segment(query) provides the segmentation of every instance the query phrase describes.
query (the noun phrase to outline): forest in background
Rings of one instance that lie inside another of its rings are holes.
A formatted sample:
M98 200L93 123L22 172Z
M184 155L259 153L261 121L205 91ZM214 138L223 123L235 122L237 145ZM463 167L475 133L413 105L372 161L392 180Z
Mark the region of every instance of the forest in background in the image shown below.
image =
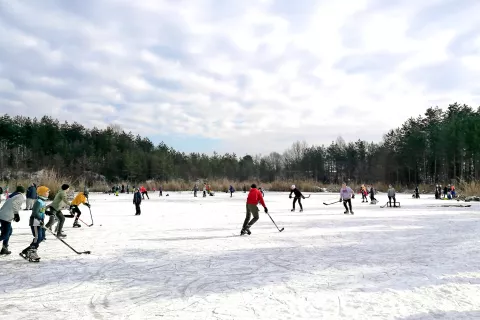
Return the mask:
M284 153L273 152L267 155L252 155L188 153L180 152L162 142L156 146L147 138L124 131L116 125L103 130L97 128L89 129L78 123L61 123L57 120L47 116L37 119L21 116L12 117L7 114L0 117L0 180L6 181L18 179L22 174L36 172L43 169L52 170L63 176L92 185L100 174L108 184L127 182L136 185L151 180L162 182L181 181L187 184L204 179L242 182L259 181L266 183L308 181L321 185L338 184L345 180L353 184L362 183L392 184L412 187L418 184L443 184L478 181L480 176L480 109L454 103L443 110L437 107L428 109L424 115L408 119L401 127L390 130L379 143L360 140L347 142L340 137L329 145L309 145L303 141L294 142Z

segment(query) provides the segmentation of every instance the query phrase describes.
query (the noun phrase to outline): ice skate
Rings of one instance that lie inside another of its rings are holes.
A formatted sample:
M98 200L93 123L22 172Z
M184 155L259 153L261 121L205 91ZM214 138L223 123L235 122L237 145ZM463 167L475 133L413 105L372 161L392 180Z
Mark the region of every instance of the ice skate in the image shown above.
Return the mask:
M344 214L348 214L349 213L347 209L344 213Z
M8 250L8 246L3 246L0 252L0 255L7 255L11 254L11 251Z
M291 209L291 212L295 212L295 209Z
M58 232L56 236L59 238L64 238L68 236L62 232Z
M40 257L37 255L37 251L36 249L33 249L29 250L29 251L27 255L29 261L32 262L38 262L40 261Z
M354 215L354 213L351 209L350 211L350 214L353 215Z
M245 231L248 235L251 235L250 226L248 226L244 229Z
M74 221L73 228L79 228L82 226L77 222L79 221Z

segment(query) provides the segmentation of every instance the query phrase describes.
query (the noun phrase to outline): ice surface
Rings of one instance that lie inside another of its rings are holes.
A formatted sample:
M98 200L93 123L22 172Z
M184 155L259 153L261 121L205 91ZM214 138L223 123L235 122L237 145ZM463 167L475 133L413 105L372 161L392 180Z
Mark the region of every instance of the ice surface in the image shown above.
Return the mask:
M142 203L142 216L135 216L132 195L91 194L91 201L95 226L72 229L72 219L67 219L65 226L66 241L78 251L91 250L92 255L77 255L50 234L37 252L42 259L37 265L21 259L17 254L32 241L28 225L29 212L23 210L20 223L15 223L10 245L12 255L0 258L0 319L350 319L480 319L480 224L478 218L479 204L473 203L471 208L430 207L460 202L434 200L432 195L417 200L408 195L398 195L402 208L379 208L387 201L384 194L377 195L378 205L362 204L359 195L354 201L354 216L343 214L343 205L324 206L322 202L339 199L337 194L314 194L303 202L306 211L291 213L291 201L285 193L266 193L265 200L276 223L286 230L280 234L263 211L250 236L238 236L244 217L246 194L237 192L232 199L226 193L217 193L214 197L196 198L189 192L171 192L169 197L151 193L150 198ZM82 207L82 220L90 223L88 208Z

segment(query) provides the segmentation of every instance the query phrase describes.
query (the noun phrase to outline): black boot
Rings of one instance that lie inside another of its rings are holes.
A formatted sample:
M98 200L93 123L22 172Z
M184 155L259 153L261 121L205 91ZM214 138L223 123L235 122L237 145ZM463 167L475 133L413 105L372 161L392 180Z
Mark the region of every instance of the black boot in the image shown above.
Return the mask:
M3 246L0 252L0 255L7 255L11 254L11 251L8 250L8 246Z

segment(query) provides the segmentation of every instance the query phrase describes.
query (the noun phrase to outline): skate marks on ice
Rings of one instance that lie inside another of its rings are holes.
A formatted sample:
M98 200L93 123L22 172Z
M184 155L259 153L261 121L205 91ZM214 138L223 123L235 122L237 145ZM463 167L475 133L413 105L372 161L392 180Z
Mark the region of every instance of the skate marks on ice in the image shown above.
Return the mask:
M168 319L277 319L281 318L304 319L433 319L436 315L461 319L465 315L477 316L480 274L478 270L480 226L475 216L463 211L427 211L368 211L359 205L354 217L346 217L335 208L321 211L305 211L303 215L275 213L275 220L287 228L280 234L264 214L252 230L252 236L230 237L243 220L244 200L225 205L211 201L200 207L178 206L142 207L142 217L115 218L125 205L103 204L97 201L94 213L105 227L68 231L68 242L76 247L92 249L92 256L73 256L64 245L52 238L41 246L42 262L33 266L20 259L8 258L2 262L0 273L1 300L0 305L12 319L16 316L79 319L153 318ZM21 240L14 239L11 245L17 248L26 242L23 235ZM283 205L283 199L276 199L269 210L279 212L274 204ZM7 302L16 308L5 308ZM36 276L27 276L33 269ZM48 298L38 301L48 293Z

